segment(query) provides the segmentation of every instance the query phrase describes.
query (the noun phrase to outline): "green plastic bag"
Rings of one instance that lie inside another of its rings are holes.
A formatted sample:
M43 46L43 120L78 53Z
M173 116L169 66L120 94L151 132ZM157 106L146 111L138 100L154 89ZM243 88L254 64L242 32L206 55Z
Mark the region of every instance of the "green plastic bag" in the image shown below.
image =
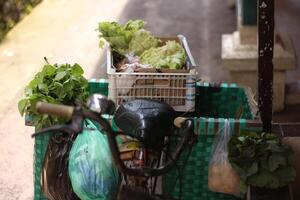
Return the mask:
M78 135L72 146L69 157L69 167L68 165L69 174L73 190L80 199L85 200L108 200L115 199L117 195L119 184L119 174L117 169L113 162L112 157L107 140L106 135L102 134L96 126L90 121L86 120L85 128L82 133Z

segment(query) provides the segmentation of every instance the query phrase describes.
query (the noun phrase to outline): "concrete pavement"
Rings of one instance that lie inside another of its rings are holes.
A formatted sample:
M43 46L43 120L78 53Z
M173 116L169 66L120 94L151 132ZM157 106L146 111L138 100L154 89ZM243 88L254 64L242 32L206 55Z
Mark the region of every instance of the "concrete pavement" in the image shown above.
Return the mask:
M127 1L120 1L116 0L108 1L102 0L98 1L88 0L74 0L70 1L58 0L45 0L33 10L33 12L18 24L7 36L0 46L0 93L6 95L1 95L0 114L4 111L23 86L31 80L33 75L39 70L43 64L43 57L46 56L50 62L55 62L62 63L67 62L72 63L77 62L83 66L86 73L86 77L91 77L95 66L99 66L99 59L101 56L101 51L98 47L98 40L96 30L98 21L105 20L117 20Z
M42 57L46 56L51 63L72 63L76 62L83 66L85 71L85 75L88 79L93 76L94 71L100 68L100 60L102 52L98 47L98 40L96 30L98 21L107 20L118 20L119 16L127 2L126 0L119 1L115 0L106 1L104 0L74 0L70 1L58 0L45 0L34 9L32 13L23 20L9 33L4 41L0 45L0 137L0 200L28 200L33 199L33 139L29 136L34 132L34 128L24 126L24 120L20 116L17 109L17 103L23 91L24 86L30 81L35 73L40 70L44 62Z
M17 102L20 97L24 87L40 69L43 64L43 57L46 56L51 63L72 63L76 62L83 66L87 78L98 78L105 75L105 61L102 55L102 51L98 48L98 40L96 30L98 21L111 20L116 20L124 22L130 19L140 18L148 21L147 28L160 37L181 34L186 36L196 61L199 65L199 75L209 81L216 81L227 82L226 73L220 68L221 34L233 32L236 28L235 11L228 8L226 1L214 0L159 0L155 1L143 0L74 0L70 1L64 0L45 0L32 11L33 12L17 25L0 45L0 158L0 200L28 200L33 198L32 171L33 140L29 136L35 130L31 127L25 127L24 122L17 110Z

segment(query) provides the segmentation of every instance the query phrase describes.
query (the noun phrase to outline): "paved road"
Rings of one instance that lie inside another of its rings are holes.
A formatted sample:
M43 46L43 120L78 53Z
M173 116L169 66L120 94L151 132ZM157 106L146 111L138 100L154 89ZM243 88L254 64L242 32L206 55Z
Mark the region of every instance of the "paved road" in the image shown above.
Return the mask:
M24 121L20 116L17 109L17 100L20 98L23 88L37 71L39 71L43 63L43 57L47 56L50 62L55 62L62 63L67 62L72 63L77 62L84 66L86 78L93 77L94 72L100 68L100 60L102 52L98 47L97 33L95 31L97 24L100 20L117 20L127 1L125 0L120 1L114 0L107 1L103 0L74 0L70 1L58 0L53 0L49 1L45 0L27 17L14 28L0 46L0 137L0 200L28 200L33 199L33 161L32 157L33 153L33 141L29 135L35 131L32 127L24 127Z
M147 28L156 35L163 36L182 34L187 37L193 54L200 67L199 74L209 81L227 81L226 73L220 68L221 34L234 32L236 23L235 11L227 8L226 1L214 0L159 0L155 1L143 0L74 0L70 1L62 0L44 0L33 12L14 28L0 46L0 146L0 200L13 200L18 199L23 200L32 199L33 195L32 178L32 164L33 140L29 137L34 128L24 126L24 120L19 116L16 105L24 86L41 67L43 63L43 57L47 56L50 62L62 63L67 62L72 63L77 62L83 66L87 78L104 76L105 72L104 63L102 52L98 47L98 41L95 29L99 21L108 20L117 20L124 22L133 18L140 18L148 21Z

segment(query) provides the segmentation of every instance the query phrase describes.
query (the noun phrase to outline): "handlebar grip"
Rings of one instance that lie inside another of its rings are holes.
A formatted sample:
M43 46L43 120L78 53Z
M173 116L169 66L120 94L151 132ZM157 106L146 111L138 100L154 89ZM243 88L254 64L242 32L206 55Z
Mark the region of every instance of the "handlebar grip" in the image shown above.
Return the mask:
M36 109L38 113L51 115L65 118L70 119L71 119L74 111L74 107L71 106L61 105L54 104L42 102L37 102L36 107Z
M177 117L176 119L175 117L174 124L175 126L179 128L181 128L182 124L187 118L181 117Z

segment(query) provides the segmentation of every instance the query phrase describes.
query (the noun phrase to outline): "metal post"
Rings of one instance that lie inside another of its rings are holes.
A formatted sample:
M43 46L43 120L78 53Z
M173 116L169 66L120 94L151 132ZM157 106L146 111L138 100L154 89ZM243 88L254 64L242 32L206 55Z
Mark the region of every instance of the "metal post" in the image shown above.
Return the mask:
M272 118L273 112L272 108L273 96L273 60L274 38L274 0L258 0L258 55L259 53L258 60L258 80L259 102L259 107L261 118L263 125L263 132L271 132L272 126Z

